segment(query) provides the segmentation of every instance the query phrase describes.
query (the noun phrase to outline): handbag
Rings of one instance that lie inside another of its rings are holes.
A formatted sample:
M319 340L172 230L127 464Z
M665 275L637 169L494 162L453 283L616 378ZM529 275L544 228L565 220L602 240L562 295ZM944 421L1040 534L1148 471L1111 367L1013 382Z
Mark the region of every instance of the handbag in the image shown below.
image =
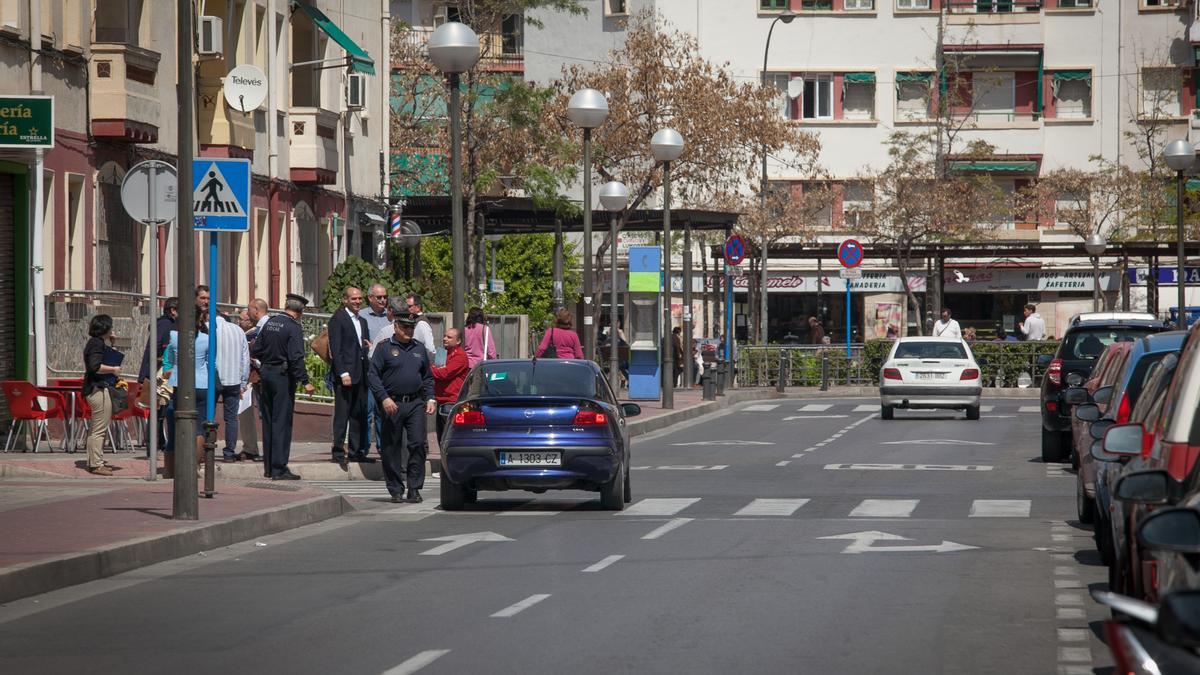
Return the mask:
M126 387L108 386L107 389L110 395L112 414L115 415L124 411L129 407L128 390Z
M329 341L329 332L327 327L311 341L311 347L313 351L325 364L330 365L332 364Z
M557 350L554 343L553 336L554 327L550 327L550 337L547 342L547 346L542 355L542 358L558 358Z

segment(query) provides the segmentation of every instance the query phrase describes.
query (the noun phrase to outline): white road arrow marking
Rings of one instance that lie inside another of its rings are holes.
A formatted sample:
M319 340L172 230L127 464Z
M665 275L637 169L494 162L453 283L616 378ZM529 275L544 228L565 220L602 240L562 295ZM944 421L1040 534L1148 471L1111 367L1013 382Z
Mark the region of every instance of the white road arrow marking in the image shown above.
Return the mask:
M421 541L442 541L449 542L423 552L419 555L441 555L476 542L487 542L514 541L509 538L493 532L479 532L454 535L425 539Z
M988 446L995 445L995 443L954 439L925 439L923 440L907 440L884 442L880 444L887 445L903 445L907 444L914 445L967 445Z
M728 446L751 445L758 445L762 446L775 445L771 442L732 440L724 441L704 441L680 443L674 443L673 446Z
M853 541L841 553L854 554L869 552L933 552L937 553L970 550L977 547L944 540L939 544L929 545L872 546L875 541L910 541L910 538L878 531L864 531L852 533L819 537L819 539L844 540Z

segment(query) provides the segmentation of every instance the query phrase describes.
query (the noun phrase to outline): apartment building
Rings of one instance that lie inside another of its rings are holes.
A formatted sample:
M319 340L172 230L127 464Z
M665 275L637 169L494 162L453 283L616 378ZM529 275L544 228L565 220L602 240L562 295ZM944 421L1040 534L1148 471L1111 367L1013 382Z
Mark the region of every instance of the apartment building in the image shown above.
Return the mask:
M621 44L624 21L646 8L696 38L706 59L728 65L736 77L756 81L763 76L764 49L769 26L786 8L798 14L793 21L775 23L765 76L779 91L779 114L821 138L821 163L833 178L835 199L823 218L831 233L822 240L839 241L873 205L872 187L854 178L887 165L887 138L896 131L927 129L937 95L952 86L969 124L949 154L977 139L993 145L996 153L984 161L951 161L951 168L988 174L1010 195L1056 168L1094 169L1093 155L1143 168L1136 140L1149 121L1160 127L1162 143L1190 132L1200 142L1200 120L1188 123L1196 101L1193 3L1158 0L742 0L716 3L693 0L594 0L586 17L540 13L545 28L526 30L526 76L545 83L557 76L563 64L600 61ZM1025 301L1038 302L1052 330L1076 312L1091 309L1092 275L1088 260L1030 258L957 260L945 270L944 301L964 321L1013 329ZM844 282L835 275L836 261L828 260L820 273L810 261L771 259L769 302L773 339L804 332L803 318L820 314L835 333L845 334ZM866 278L851 285L853 329L859 337L883 336L890 327L903 331L920 319L914 315L901 320L905 286L924 292L927 278L923 272L901 280L892 260L867 260ZM999 224L999 239L1022 242L1079 241L1056 218L1022 218L1018 215ZM1106 262L1100 285L1108 306L1116 304L1124 270ZM780 161L768 165L771 182L796 183ZM747 278L734 284L739 313L749 313L744 294ZM938 65L953 63L955 82L939 82ZM1163 289L1162 310L1175 296ZM1146 297L1134 288L1135 306Z

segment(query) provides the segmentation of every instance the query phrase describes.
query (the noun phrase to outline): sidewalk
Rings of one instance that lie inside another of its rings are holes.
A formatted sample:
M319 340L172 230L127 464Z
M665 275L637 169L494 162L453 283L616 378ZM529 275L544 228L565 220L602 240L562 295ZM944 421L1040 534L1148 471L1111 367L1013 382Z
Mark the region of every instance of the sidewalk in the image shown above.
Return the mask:
M345 498L301 481L280 483L262 479L262 463L217 464L217 494L211 500L200 496L199 521L172 521L172 481L147 481L148 461L136 453L106 453L105 458L114 469L113 478L86 473L84 453L49 452L0 454L0 604L142 567L337 517L355 509ZM774 389L732 390L716 401L702 401L700 389L676 390L673 410L664 410L659 401L638 401L644 411L629 422L630 435L641 435L742 402L779 397ZM347 471L329 461L329 448L317 443L295 444L290 467L307 480L381 480L379 464L352 464Z

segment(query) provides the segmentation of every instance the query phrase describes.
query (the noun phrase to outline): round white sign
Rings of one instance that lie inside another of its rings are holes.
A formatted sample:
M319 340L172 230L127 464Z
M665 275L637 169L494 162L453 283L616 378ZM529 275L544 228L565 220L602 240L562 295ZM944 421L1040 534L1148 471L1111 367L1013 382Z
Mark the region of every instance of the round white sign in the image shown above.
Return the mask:
M223 83L224 98L230 107L241 112L246 113L259 107L265 99L267 94L267 79L262 70L253 65L240 65L231 70L225 77Z
M177 211L177 176L175 167L165 162L154 160L148 160L131 167L124 177L121 188L121 197L124 208L132 219L147 225L167 223L175 219Z

